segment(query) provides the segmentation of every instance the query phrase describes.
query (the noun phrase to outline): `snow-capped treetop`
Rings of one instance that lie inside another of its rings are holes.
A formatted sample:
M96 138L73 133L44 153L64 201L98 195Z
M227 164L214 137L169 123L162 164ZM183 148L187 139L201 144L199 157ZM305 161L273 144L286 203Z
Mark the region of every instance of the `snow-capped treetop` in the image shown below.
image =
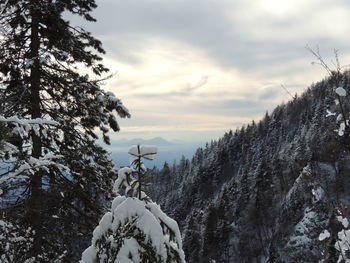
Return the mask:
M118 170L118 177L114 184L113 191L115 194L119 195L121 191L125 191L125 195L135 196L137 195L138 187L138 182L136 178L132 174L136 172L133 168L127 167L125 167Z
M138 158L139 157L145 158L145 159L149 160L153 160L155 156L157 153L157 146L145 145L139 146L141 145L135 145L137 146L133 146L129 149L128 153L133 156Z
M153 202L141 189L142 176L144 172L138 165L142 164L141 157L149 155L155 155L157 151L156 147L152 146L147 146L143 147L138 145L131 148L129 152L137 159L135 164L140 169L136 169L129 167L124 167L118 171L118 177L114 184L113 191L118 195L112 202L111 211L106 213L102 218L93 232L92 244L83 252L81 263L105 263L109 262L138 263L144 262L167 263L185 263L185 256L182 247L182 241L180 232L176 221L170 218L161 210L160 206Z
M117 196L112 204L112 210L104 215L95 229L93 233L92 245L85 250L82 255L82 263L109 262L125 262L139 263L146 258L151 262L160 262L158 263L173 262L182 263L186 261L182 247L181 235L177 223L163 212L158 205L152 202L145 202L136 198L121 196Z
M129 150L129 152L128 152L131 156L129 160L131 165L133 165L138 174L137 184L138 190L138 198L141 199L145 197L142 191L142 187L144 183L145 179L145 176L147 169L143 163L141 158L144 158L148 160L153 160L157 152L157 147L155 146L151 146L147 145L143 146L138 145L136 146L132 146Z
M146 193L140 189L140 186L142 186L142 178L136 178L136 175L139 175L137 170L133 168L129 167L125 167L118 170L118 177L114 184L113 191L117 195L121 194L125 194L127 196L133 197L137 197L142 200L146 200L148 201L150 200Z

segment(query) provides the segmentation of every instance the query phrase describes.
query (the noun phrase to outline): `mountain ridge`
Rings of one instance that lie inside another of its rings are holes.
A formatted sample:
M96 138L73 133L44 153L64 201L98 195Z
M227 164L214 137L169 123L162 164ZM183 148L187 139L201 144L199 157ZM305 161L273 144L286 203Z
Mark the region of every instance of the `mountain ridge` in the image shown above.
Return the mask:
M161 137L154 137L156 138L146 139L137 138L135 139L130 139L112 140L111 145L107 148L111 153L111 157L118 166L125 166L129 165L129 158L128 151L131 146L139 144L142 145L153 145L158 147L158 153L155 158L152 162L146 162L147 167L151 167L155 166L160 168L166 163L174 164L179 162L183 155L185 158L189 158L195 153L195 149L204 144L199 142L190 143L185 141L177 140L173 140L169 141Z
M125 139L125 138L111 141L112 144L118 146L128 146L140 144L141 145L149 144L153 144L157 146L169 146L171 145L185 143L181 141L178 141L175 143L175 142L164 139L163 137L158 136L150 139L137 138L131 139Z
M150 189L152 198L160 203L163 209L178 221L183 233L186 258L188 263L231 262L251 263L256 262L319 262L328 253L337 254L330 240L320 243L317 236L326 227L336 235L336 231L328 226L333 225L335 209L332 205L336 197L343 196L339 200L346 206L350 205L348 193L344 190L350 188L350 183L346 176L350 172L349 143L335 132L337 125L335 118L326 117L328 111L335 107L334 79L328 78L310 87L299 97L279 106L270 114L266 114L261 121L243 126L235 131L229 131L220 139L197 149L192 159L182 159L178 165L173 167L165 166L161 169L153 172L154 182ZM313 192L320 187L329 193L316 202ZM343 86L349 89L349 73L341 75ZM343 105L349 110L349 101Z

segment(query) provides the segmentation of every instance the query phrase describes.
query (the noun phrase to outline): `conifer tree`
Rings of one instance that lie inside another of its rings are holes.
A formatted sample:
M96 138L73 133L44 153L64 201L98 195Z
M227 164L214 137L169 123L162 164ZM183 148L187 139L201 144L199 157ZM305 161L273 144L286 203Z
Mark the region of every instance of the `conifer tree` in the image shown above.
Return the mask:
M0 233L1 231L0 240L0 262L5 263L24 262L28 259L26 256L31 248L33 240L32 237L33 234L31 228L23 228L23 226L17 225L2 220L0 215Z
M107 193L111 181L116 174L106 151L95 142L98 138L96 132L100 130L105 143L109 143L108 130L119 131L115 113L121 117L129 117L128 111L112 93L103 91L100 86L108 70L100 61L104 51L99 40L95 39L90 33L79 27L74 27L62 15L68 13L79 16L90 22L96 21L89 13L97 6L94 0L81 1L77 0L56 1L52 0L8 0L0 2L0 121L5 124L10 132L10 137L5 146L6 169L0 169L0 184L6 191L4 200L7 208L14 206L7 215L17 219L34 229L33 246L29 252L28 258L34 258L37 262L51 260L68 248L71 260L80 253L82 238L96 221L104 197L101 193ZM84 75L79 72L78 67L84 66L92 74Z
M185 262L184 253L182 249L182 242L180 232L177 223L163 212L158 205L151 200L142 189L142 177L139 172L143 173L146 169L140 158L153 159L156 152L156 147L151 147L133 146L129 152L132 156L130 161L135 167L124 167L118 171L118 177L114 185L114 191L117 195L112 204L111 211L104 215L93 233L92 245L86 249L82 255L82 263L105 263L112 262L135 263L147 262L151 263L181 263Z

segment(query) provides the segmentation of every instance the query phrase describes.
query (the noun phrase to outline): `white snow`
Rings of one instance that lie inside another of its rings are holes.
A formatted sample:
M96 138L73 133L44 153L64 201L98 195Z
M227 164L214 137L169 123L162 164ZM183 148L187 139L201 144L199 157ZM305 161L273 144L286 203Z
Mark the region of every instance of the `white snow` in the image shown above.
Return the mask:
M112 222L112 214L111 212L107 212L102 218L99 223L99 224L95 229L93 232L93 237L92 241L93 243L95 242L102 237L103 234L106 233L110 226Z
M157 148L156 146L144 145L142 146L141 147L141 154L142 156L152 154L156 154L157 152Z
M138 157L140 153L139 147L140 147L139 145L135 146L136 145L132 146L129 150L128 153L134 156Z
M142 233L146 235L147 240L151 241L152 245L155 249L158 255L166 262L167 257L167 253L165 245L166 241L159 223L155 217L146 207L144 202L139 200L135 198L128 198L120 204L113 212L116 215L113 221L112 225L112 229L116 230L122 225L132 221L134 217L138 217L135 223Z
M338 134L339 136L343 136L344 135L345 127L346 127L344 122L342 122L342 124L341 122L338 130Z
M154 203L149 203L147 206L155 217L159 219L162 222L167 225L168 228L172 230L175 234L175 238L179 243L180 247L182 247L181 233L180 233L178 225L176 221L169 217L163 212L158 204Z
M58 125L59 123L55 121L51 120L47 120L39 118L33 119L20 119L16 116L12 116L8 118L4 118L6 117L0 115L0 121L7 122L13 122L17 123L21 125L35 124L46 125Z
M343 228L347 228L349 226L349 222L348 222L347 218L341 216L337 216L337 220L341 223L343 223L341 224L345 227Z
M116 259L116 262L130 263L141 262L139 250L140 252L141 248L137 241L133 238L127 238L129 239L125 239L123 244L120 250ZM129 255L132 255L132 259L129 259Z
M342 231L338 232L338 239L335 245L335 247L337 250L342 252L340 256L339 257L338 262L341 262L342 258L343 259L342 255L345 254L345 251L350 250L350 230L347 230L343 229ZM350 261L349 258L348 260Z
M107 92L106 94L108 98L109 101L113 102L120 103L120 100L116 97L115 97L114 93L110 92Z
M320 233L319 238L320 241L322 241L330 237L330 232L329 234L328 230L325 229L324 231Z
M338 122L342 120L343 120L343 115L342 114L338 114L337 119L336 117L336 122Z
M110 210L114 211L120 204L126 200L126 197L124 196L118 196L115 198L114 199L112 203L112 209Z
M131 190L133 191L133 195L137 192L138 184L137 180L132 176L132 174L135 170L133 168L127 167L125 167L118 170L118 177L114 184L113 188L113 192L117 194L118 194L121 189L125 188L125 192L127 193Z
M337 115L335 114L337 113L334 113L327 109L326 111L327 113L326 117L333 116Z
M139 159L138 158L137 156L132 156L134 155L130 156L129 161L130 164L134 164L135 161Z
M30 176L40 169L44 169L48 172L50 167L56 167L62 171L69 171L69 168L57 162L57 159L61 159L63 156L59 155L55 155L51 153L49 153L44 156L39 158L30 157L26 159L20 161L10 168L7 174L2 176L0 179L0 184L6 182L8 183L17 181L17 183L22 182L28 180ZM16 152L14 149L12 152ZM8 149L12 149L11 147Z
M335 91L338 95L343 97L347 95L347 94L344 88L342 87L338 87Z
M14 256L19 254L18 250L19 246L23 251L27 251L32 248L33 236L33 231L29 228L23 228L23 226L16 225L11 223L11 222L0 220L0 243L2 246L2 252L4 252L0 254L0 263L7 263L14 262ZM22 262L30 262L25 260ZM30 261L33 263L35 261Z
M7 118L1 115L0 116L0 122L4 122L11 123L13 127L12 128L12 133L13 133L20 136L21 138L25 138L29 137L29 132L33 130L36 135L40 136L40 131L42 132L44 136L47 135L47 131L45 130L44 125L55 126L59 125L59 123L55 121L51 120L47 120L39 118L33 119L21 119L16 116L14 116Z
M88 263L92 262L96 259L97 251L96 243L104 235L109 235L110 232L115 233L127 225L133 224L136 228L137 233L143 233L147 237L145 241L150 243L161 260L161 262L166 262L168 257L168 252L170 248L178 252L181 262L185 262L185 257L182 248L182 244L180 232L177 223L162 212L159 206L152 202L145 202L135 198L122 196L118 196L113 200L111 212L104 215L99 224L94 230L92 244L89 248L85 250L82 256L82 263ZM135 238L130 237L123 240L123 244L119 250L116 262L140 262L140 252L142 248ZM108 239L112 246L116 246L111 235L112 239ZM169 233L175 233L171 240ZM132 260L128 259L129 255L132 255ZM103 258L106 255L98 255Z
M138 145L137 146L133 146L130 148L128 153L133 156L138 157L142 157L148 160L153 160L155 156L157 153L157 148L156 146L148 145L141 145L143 146Z
M96 257L96 252L97 252L95 248L92 246L88 247L82 254L82 262L85 263L95 263Z

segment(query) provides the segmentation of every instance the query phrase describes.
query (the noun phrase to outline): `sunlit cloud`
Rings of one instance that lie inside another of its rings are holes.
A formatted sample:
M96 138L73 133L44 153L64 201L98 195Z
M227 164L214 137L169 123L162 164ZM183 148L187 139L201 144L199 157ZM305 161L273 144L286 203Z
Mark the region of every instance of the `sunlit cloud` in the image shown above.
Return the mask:
M272 0L260 0L250 1L242 0L228 1L177 0L163 1L159 0L131 1L98 0L99 7L95 13L98 23L83 26L90 30L103 41L106 50L105 63L116 75L106 82L105 88L113 92L121 98L132 114L131 120L121 120L122 133L128 134L151 133L158 135L191 131L198 134L206 132L206 136L215 135L249 122L253 119L258 120L265 114L266 110L270 111L278 104L291 98L290 94L301 93L309 85L323 78L327 73L320 67L310 65L314 58L304 46L319 47L325 59L331 64L334 48L340 49L340 58L345 64L350 61L349 33L350 31L350 2L341 0L288 0L284 1ZM280 85L288 89L287 93Z

